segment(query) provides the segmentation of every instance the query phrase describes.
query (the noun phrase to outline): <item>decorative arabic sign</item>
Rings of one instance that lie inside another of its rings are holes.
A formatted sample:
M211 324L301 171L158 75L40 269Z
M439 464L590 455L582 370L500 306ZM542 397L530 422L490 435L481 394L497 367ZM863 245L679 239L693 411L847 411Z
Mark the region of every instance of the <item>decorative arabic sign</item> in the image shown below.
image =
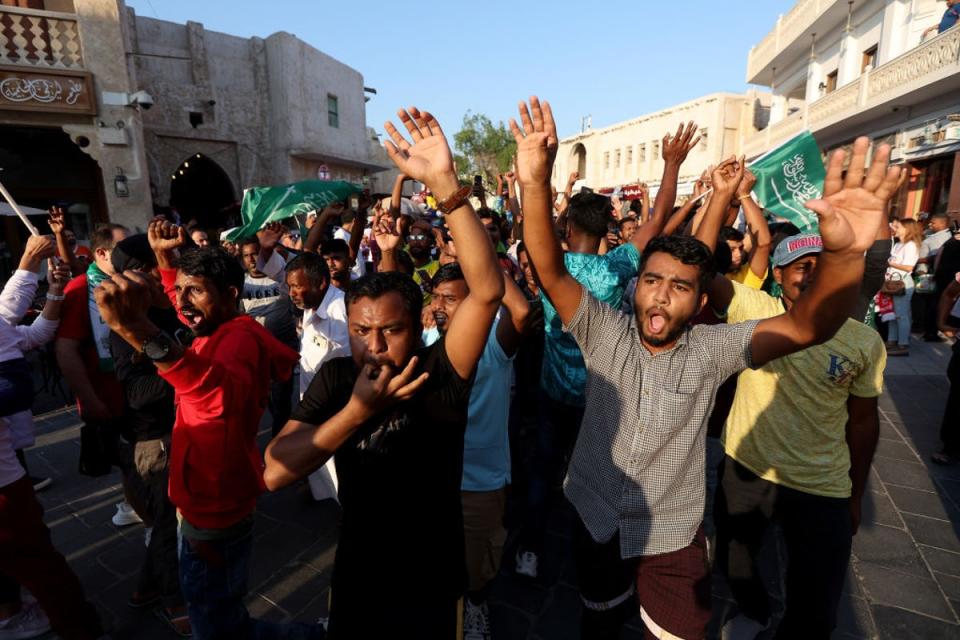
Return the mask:
M88 73L62 70L38 72L17 67L0 66L0 109L23 111L62 112L96 114L96 101L92 91L91 75Z

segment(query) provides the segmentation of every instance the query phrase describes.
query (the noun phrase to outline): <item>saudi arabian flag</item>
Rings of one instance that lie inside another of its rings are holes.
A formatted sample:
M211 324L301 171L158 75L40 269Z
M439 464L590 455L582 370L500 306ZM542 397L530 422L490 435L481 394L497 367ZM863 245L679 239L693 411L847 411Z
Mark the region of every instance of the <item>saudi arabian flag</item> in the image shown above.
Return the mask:
M806 130L760 158L749 166L757 178L753 191L761 206L775 215L787 220L804 232L818 233L818 220L816 214L803 206L808 200L821 198L825 177L825 171L820 151L812 134Z
M344 181L328 181L310 180L287 185L249 188L244 191L241 209L242 225L228 235L227 240L233 242L253 235L267 224L314 211L320 211L330 204L342 201L362 191L362 186Z

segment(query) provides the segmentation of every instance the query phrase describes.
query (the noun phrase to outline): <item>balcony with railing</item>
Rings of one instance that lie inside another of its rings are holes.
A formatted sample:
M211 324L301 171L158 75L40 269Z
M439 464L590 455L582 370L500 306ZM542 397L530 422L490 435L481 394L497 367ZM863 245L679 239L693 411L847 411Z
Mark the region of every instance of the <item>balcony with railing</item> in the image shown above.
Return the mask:
M75 14L0 6L0 65L9 65L29 67L39 70L84 70L84 63L77 18Z
M840 0L799 0L790 11L779 18L773 30L759 43L753 47L748 55L747 74L747 81L753 83L758 82L758 75L774 61L778 55L793 45L800 43L805 47L809 47L806 37L812 27L831 9L846 7L846 2L841 5ZM838 17L843 14L836 11Z
M913 105L938 96L955 94L960 96L960 25L924 42L917 47L862 75L855 80L806 105L803 109L751 136L744 141L744 152L750 156L755 156L777 146L801 130L807 129L815 133L837 125L855 115L862 121L868 120L871 112L881 112L892 105L903 107Z

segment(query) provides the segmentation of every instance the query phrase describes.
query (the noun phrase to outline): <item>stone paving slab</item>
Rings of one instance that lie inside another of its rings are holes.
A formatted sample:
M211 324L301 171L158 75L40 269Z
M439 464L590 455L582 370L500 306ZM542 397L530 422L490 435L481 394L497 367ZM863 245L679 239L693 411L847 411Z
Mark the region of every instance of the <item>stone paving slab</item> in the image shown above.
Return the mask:
M949 353L946 345L914 343L909 358L890 358L881 410L881 439L864 506L864 520L855 542L834 638L925 639L960 638L960 468L941 468L929 463L929 455L937 450L939 425L947 386L944 374ZM63 409L60 397L47 395L42 406L54 409L37 417L38 444L27 453L32 472L53 475L55 484L40 495L55 544L66 556L118 639L173 639L173 635L154 614L126 607L144 549L142 525L118 529L109 520L121 498L118 474L92 479L77 474L79 421L72 408ZM254 531L255 543L251 564L248 606L255 615L277 621L312 621L325 614L338 529L339 509L333 501L315 503L303 483L260 498ZM515 535L508 539L505 564L491 591L491 613L495 638L545 640L579 637L580 608L569 533L574 513L562 504L551 518L540 579L533 581L511 575ZM766 577L774 612L783 612L777 565L782 550L774 538L764 552ZM721 616L735 608L721 579L715 583L715 618L708 630L715 638ZM624 629L621 638L641 639L643 627L637 618ZM760 639L773 637L772 629Z

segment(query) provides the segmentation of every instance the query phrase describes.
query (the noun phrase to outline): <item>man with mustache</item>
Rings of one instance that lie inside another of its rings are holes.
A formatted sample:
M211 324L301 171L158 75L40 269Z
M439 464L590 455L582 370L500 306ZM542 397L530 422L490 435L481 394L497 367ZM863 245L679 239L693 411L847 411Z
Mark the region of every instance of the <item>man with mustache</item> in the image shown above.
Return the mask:
M707 303L707 286L715 276L710 249L694 237L659 237L649 243L643 256L632 318L596 300L568 273L551 223L550 178L558 142L552 110L532 96L530 108L521 103L522 128L510 120L517 144L517 172L524 196L525 240L542 286L569 331L581 347L588 370L585 416L563 488L579 515L575 543L579 586L584 606L582 637L614 639L636 603L649 634L658 637L704 638L711 611L710 572L702 523L705 495L705 428L718 386L729 376L747 368L755 368L830 338L845 321L861 284L866 249L872 244L897 181L900 169L887 169L890 145L879 145L869 171L864 170L869 140L859 138L844 179L844 151L830 157L823 198L806 203L819 217L824 249L819 257L817 278L784 314L740 324L688 326L690 321ZM730 159L712 172L714 192L707 216L719 216L734 195L744 174L744 163Z
M398 113L413 142L406 141L390 122L384 127L393 141L386 144L388 153L401 172L427 185L437 198L457 244L468 248L459 262L469 289L441 339L429 347L420 347L423 293L411 277L397 272L370 274L353 282L345 295L352 357L334 359L322 366L290 421L267 448L265 482L272 491L314 472L335 453L343 517L332 582L329 634L331 638L413 637L430 639L454 637L457 623L457 604L466 587L461 487L467 410L474 376L505 287L490 240L469 204L470 187L459 184L447 140L434 117L413 107ZM417 589L409 588L415 576Z
M255 440L272 381L289 379L298 354L278 341L262 325L238 310L244 284L244 270L236 260L220 247L194 248L175 255L188 239L184 229L159 219L150 222L147 236L156 256L164 288L182 319L196 336L187 348L159 329L148 317L148 309L163 292L150 276L130 270L103 281L94 294L106 325L153 363L175 392L176 416L172 434L169 464L169 497L181 515L180 582L195 639L265 637L313 640L322 636L322 628L304 625L276 625L251 618L244 604L256 499L263 489L263 463Z

